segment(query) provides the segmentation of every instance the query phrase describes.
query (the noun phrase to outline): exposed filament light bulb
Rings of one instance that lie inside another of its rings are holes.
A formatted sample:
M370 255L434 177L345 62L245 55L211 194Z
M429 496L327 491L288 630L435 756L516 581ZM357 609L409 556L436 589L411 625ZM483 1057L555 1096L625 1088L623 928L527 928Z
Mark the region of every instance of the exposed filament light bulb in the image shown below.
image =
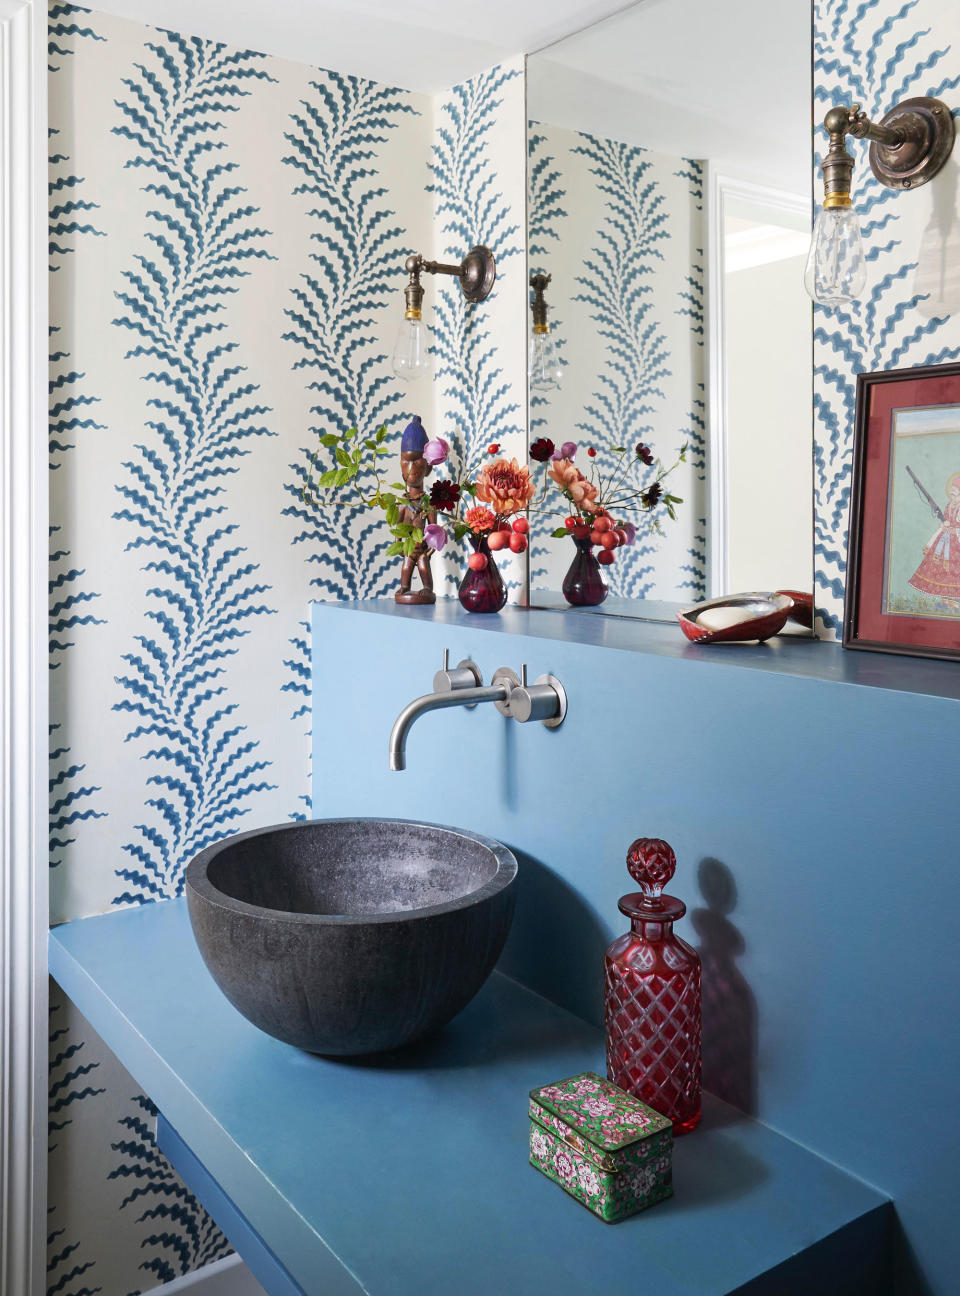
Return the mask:
M548 328L540 330L535 325L529 346L529 379L531 388L538 391L554 390L560 388L562 377L562 366L557 356L553 341Z
M393 368L398 377L407 381L430 375L432 366L428 346L427 332L421 318L406 318L401 322L393 353Z
M846 305L862 296L867 280L867 270L859 221L847 195L829 196L815 223L804 273L804 283L807 293L818 303L829 306Z

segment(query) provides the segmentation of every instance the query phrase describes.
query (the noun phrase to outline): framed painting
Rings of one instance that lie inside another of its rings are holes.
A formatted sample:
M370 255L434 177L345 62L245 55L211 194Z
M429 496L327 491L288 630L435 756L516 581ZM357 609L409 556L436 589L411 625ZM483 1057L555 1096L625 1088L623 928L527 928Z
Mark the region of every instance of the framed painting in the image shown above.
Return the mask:
M854 454L843 641L844 647L960 660L960 362L857 376Z

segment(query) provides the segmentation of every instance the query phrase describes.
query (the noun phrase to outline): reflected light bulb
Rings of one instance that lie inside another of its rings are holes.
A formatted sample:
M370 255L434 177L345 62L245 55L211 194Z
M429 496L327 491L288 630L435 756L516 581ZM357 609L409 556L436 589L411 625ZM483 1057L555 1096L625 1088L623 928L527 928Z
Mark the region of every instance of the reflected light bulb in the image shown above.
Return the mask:
M399 329L393 354L393 369L400 378L408 381L429 375L431 371L431 360L428 350L428 340L425 326L419 316L412 318L408 312Z
M531 337L529 347L529 382L532 389L540 391L552 390L560 387L562 376L562 365L557 357L550 331L539 331L535 329Z
M860 297L866 284L867 272L858 217L852 207L844 205L822 208L815 223L804 274L804 284L807 292L818 303L830 306L846 304Z

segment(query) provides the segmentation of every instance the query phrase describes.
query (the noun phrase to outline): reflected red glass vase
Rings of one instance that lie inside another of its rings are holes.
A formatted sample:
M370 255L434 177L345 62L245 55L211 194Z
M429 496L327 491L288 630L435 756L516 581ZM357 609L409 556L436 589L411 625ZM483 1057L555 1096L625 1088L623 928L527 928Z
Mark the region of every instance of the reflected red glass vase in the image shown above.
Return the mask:
M673 924L687 912L683 901L660 893L675 871L675 855L669 845L660 839L639 838L627 852L628 869L642 890L620 898L619 910L631 919L631 931L617 938L607 949L605 961L605 1007L608 1079L672 1120L675 1136L689 1132L699 1123L701 1112L701 963L697 951L673 933Z
M562 583L562 593L567 602L573 606L596 606L603 602L607 595L608 587L602 576L600 564L593 552L593 546L589 538L581 538L573 537L576 553Z
M476 571L468 567L458 587L458 597L461 604L468 612L495 613L501 611L507 600L507 591L487 542L487 535L467 534L475 552L483 554L488 560L484 570Z

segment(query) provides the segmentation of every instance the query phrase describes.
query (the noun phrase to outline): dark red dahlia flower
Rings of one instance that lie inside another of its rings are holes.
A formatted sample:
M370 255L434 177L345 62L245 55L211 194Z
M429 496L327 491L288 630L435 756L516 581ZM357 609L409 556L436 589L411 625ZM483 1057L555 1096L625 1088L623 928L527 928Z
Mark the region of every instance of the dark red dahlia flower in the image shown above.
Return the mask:
M441 511L449 511L456 507L461 491L459 484L448 480L440 480L433 483L430 490L429 500L432 507Z

